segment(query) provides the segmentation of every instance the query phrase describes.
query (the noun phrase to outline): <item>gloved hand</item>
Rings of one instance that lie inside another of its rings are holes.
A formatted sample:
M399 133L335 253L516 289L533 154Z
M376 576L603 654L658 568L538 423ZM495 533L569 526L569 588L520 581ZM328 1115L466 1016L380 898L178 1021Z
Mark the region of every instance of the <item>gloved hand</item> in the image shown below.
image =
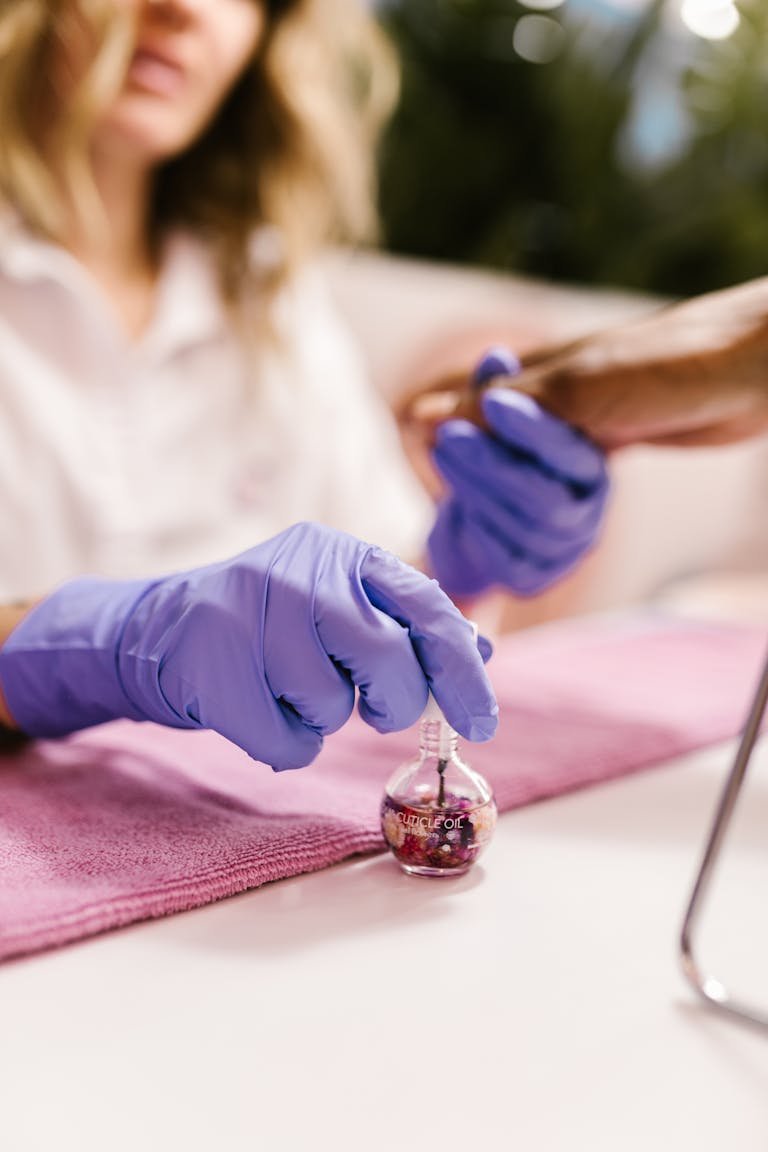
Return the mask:
M228 561L153 580L123 581L83 578L68 582L31 610L0 649L0 681L11 716L31 736L56 736L122 716L182 728L213 728L276 770L305 766L320 752L324 735L341 728L352 712L357 685L360 715L377 731L388 732L412 725L424 709L430 687L450 723L469 740L488 740L496 729L498 709L470 626L436 583L391 555L343 533L313 524L300 524Z
M489 387L480 400L490 433L465 420L453 419L438 426L433 458L448 487L427 544L433 572L448 594L456 597L476 595L494 585L504 585L522 595L538 593L573 568L595 540L606 503L609 482L602 453L572 427L547 413L533 400L510 389ZM495 349L482 360L475 373L476 386L501 375L517 375L520 363L504 349Z

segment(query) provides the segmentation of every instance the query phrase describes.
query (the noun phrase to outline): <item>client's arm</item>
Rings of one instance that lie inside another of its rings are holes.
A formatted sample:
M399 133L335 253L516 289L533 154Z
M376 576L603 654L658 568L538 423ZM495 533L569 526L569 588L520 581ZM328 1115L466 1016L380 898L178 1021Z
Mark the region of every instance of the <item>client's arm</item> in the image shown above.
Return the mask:
M736 287L697 297L611 329L602 331L563 347L545 348L522 359L522 372L511 380L493 379L488 384L511 387L532 396L553 413L577 427L606 450L637 442L676 445L724 444L768 431L768 277ZM479 396L463 373L440 379L404 404L404 419L428 426L451 414L483 422Z

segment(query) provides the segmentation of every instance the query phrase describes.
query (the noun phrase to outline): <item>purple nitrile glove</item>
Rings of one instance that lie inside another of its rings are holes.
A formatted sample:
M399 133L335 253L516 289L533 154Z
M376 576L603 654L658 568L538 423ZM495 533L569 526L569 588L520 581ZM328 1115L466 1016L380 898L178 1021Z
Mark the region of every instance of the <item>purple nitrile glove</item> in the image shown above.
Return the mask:
M341 532L307 522L298 525L230 560L153 580L125 581L83 578L68 582L30 611L0 650L0 681L10 713L20 728L33 736L56 736L119 717L153 721L176 728L213 728L276 770L305 766L319 753L325 735L339 729L351 715L357 687L360 714L376 731L387 732L408 727L422 714L430 688L452 727L471 740L488 740L496 729L498 709L470 626L436 583L392 555Z
M439 507L428 545L432 569L443 588L453 597L473 596L495 585L505 586L519 594L530 595L541 591L571 570L596 540L610 486L602 452L577 431L541 408L533 399L510 389L489 387L482 397L481 405L490 433L465 420L448 420L438 427L433 458L449 489ZM473 379L477 387L500 375L516 376L520 370L519 361L504 349L493 349L480 361Z

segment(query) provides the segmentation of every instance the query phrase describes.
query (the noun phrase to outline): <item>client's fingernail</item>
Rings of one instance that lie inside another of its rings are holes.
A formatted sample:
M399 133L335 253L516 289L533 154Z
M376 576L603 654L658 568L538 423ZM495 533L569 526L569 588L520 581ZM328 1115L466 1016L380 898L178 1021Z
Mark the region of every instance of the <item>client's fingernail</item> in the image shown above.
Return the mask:
M405 416L406 420L421 423L431 424L441 422L453 416L457 408L457 394L453 392L433 392L424 394L414 399L407 409Z

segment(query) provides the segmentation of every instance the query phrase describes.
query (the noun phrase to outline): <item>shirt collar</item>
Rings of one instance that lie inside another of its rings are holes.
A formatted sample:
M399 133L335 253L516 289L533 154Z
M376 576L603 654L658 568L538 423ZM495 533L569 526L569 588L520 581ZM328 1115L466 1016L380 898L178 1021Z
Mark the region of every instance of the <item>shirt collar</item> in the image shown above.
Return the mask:
M160 278L157 286L154 315L141 341L142 348L154 356L167 355L186 347L211 340L226 333L229 328L229 318L220 288L215 262L210 251L202 241L188 234L178 232L168 236L163 251Z
M179 231L169 235L163 247L160 275L156 291L154 313L137 346L153 358L170 355L182 349L223 335L229 327L229 319L219 286L217 272L211 252L203 242L190 234ZM29 283L51 280L62 285L74 294L84 297L89 290L99 292L98 286L90 280L86 271L66 249L30 231L16 212L4 206L0 211L0 271L17 282Z
M48 278L67 279L77 266L72 256L65 250L28 229L17 211L4 205L0 210L0 269L11 278L23 282L31 282Z

